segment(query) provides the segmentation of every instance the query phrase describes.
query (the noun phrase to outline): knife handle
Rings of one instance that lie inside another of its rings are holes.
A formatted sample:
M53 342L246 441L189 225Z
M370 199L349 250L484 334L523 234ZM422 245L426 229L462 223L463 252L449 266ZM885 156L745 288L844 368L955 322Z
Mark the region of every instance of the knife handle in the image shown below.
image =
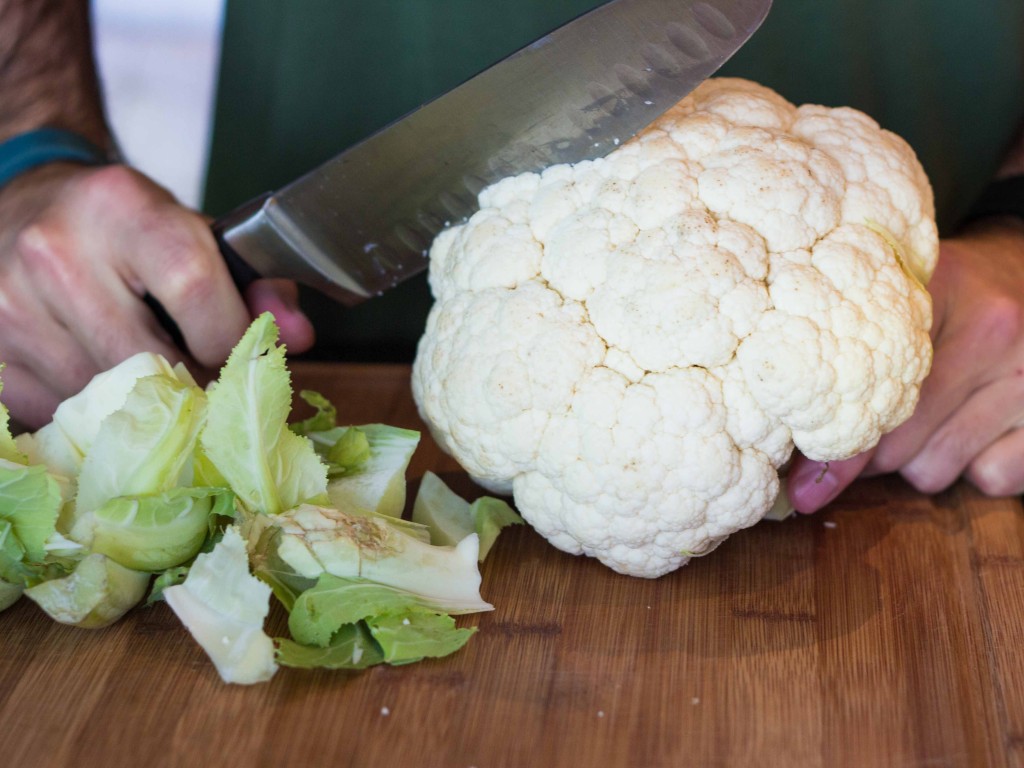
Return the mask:
M241 212L240 209L227 217L219 220L212 225L212 231L225 264L232 279L240 294L244 295L246 288L260 277L259 273L243 260L227 241L224 233L233 223L233 217ZM187 351L187 346L180 328L160 302L148 292L143 298L144 303L148 306L160 325L170 336L174 344L183 351Z
M233 224L231 219L223 218L213 224L212 230L219 249L231 277L239 291L243 295L250 284L261 278L260 274L247 263L237 252L227 240L226 233Z

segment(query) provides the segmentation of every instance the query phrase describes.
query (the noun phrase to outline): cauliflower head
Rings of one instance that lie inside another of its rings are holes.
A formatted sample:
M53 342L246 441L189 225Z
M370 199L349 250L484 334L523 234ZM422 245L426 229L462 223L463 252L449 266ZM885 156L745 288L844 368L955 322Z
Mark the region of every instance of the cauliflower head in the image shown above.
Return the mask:
M430 281L435 300L413 367L413 394L435 439L484 487L512 495L523 517L551 543L567 552L592 556L621 573L653 578L671 571L765 516L780 492L779 471L795 447L814 460L839 460L867 449L912 414L931 361L931 301L925 287L938 257L932 188L913 151L903 140L854 109L795 106L768 88L741 79L709 79L642 133L604 158L507 178L482 191L476 215L438 235L430 252Z

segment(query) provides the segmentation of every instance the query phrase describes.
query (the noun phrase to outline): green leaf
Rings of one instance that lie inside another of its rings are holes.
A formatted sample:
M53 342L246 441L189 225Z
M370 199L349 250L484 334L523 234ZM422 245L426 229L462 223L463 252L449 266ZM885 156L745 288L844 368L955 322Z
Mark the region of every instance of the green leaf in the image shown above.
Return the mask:
M50 617L59 622L85 628L97 628L107 626L116 621L143 599L150 579L150 575L129 569L102 555L95 553L84 558L70 575L62 578L51 579L27 588L24 594L38 604Z
M359 670L384 662L383 653L363 622L343 626L332 638L329 644L323 647L304 645L287 638L277 638L277 662L286 666L305 669L316 668Z
M0 459L0 520L10 523L11 533L23 549L25 558L30 561L41 562L46 556L45 543L55 531L62 501L59 485L42 465L28 466Z
M151 496L123 497L112 499L89 515L92 550L108 556L127 567L147 571L161 571L185 563L198 554L210 530L210 521L217 508L225 510L224 496L230 501L232 493L223 489L201 488L174 488L164 493Z
M475 535L467 537L454 547L433 546L408 533L385 516L365 516L349 514L333 508L304 505L273 518L273 524L281 529L277 553L298 575L316 580L323 572L342 578L363 579L410 592L439 610L451 613L466 613L492 609L478 593L481 581L477 558L478 541Z
M352 474L363 470L364 465L371 455L370 444L365 432L356 427L343 428L335 443L327 450L327 457L334 474L343 475Z
M455 545L473 532L479 536L480 544L479 560L483 561L503 528L515 524L523 524L522 518L503 500L487 496L481 497L470 504L455 493L433 471L424 473L413 509L412 521L428 526L431 543L437 545Z
M420 432L381 424L369 424L357 427L369 443L369 455L361 462L351 466L341 477L332 477L327 490L332 505L346 511L363 509L394 517L401 517L405 507L407 483L406 471L421 438ZM342 435L337 429L330 432L310 435L316 443L326 439L332 447Z
M15 440L16 446L25 454L26 460L20 463L46 466L50 472L71 482L78 474L84 457L71 442L55 422L51 422L33 433L22 433Z
M320 576L315 585L298 596L289 616L289 629L294 639L302 644L324 647L330 643L332 637L341 627L374 616L385 614L406 614L410 609L425 605L422 599L404 590L357 579L340 578L326 573Z
M0 402L0 459L4 459L12 462L21 463L26 463L26 457L17 447L10 429L9 413L3 402ZM2 394L2 381L0 381L0 394ZM3 365L0 363L0 373L3 369Z
M480 539L480 549L479 560L483 561L503 529L510 525L524 525L524 520L512 508L508 503L495 497L485 496L475 499L471 506L470 511L474 521L475 529Z
M389 614L367 618L366 623L373 637L381 647L385 662L392 664L402 664L416 662L428 657L443 657L460 650L475 632L477 628L457 628L454 619L447 615L420 609L414 609L402 614Z
M263 631L262 626L269 612L270 588L250 574L245 543L236 527L229 527L211 552L197 555L183 583L163 589L164 599L210 658L224 681L247 684L268 680L275 672L273 641Z
M440 545L454 545L474 531L474 523L470 510L470 504L449 488L440 477L431 471L427 471L422 478L412 511L412 520L428 527L431 544Z
M425 657L446 656L462 647L475 630L456 628L453 618L430 607L422 598L406 591L356 579L344 579L324 574L313 587L302 593L295 602L289 617L289 629L296 642L308 647L325 648L336 644L336 634L363 621L381 649L384 662L395 664L417 661Z
M272 527L263 531L254 548L251 560L254 574L271 587L274 595L282 604L287 611L291 611L298 596L315 585L317 580L299 576L278 554L281 532L280 528Z
M100 425L90 449L82 463L75 506L76 519L97 509L116 497L158 494L190 481L191 460L205 410L205 395L201 389L170 376L159 375L140 378L127 396L123 407L109 415ZM79 538L73 526L71 538Z
M0 611L5 610L19 600L23 593L24 587L20 584L11 583L0 579Z
M312 442L317 453L327 466L329 480L362 472L371 456L371 450L368 438L362 427L347 426L336 426L327 430L308 433L308 437Z
M25 549L15 534L14 529L10 521L0 519L0 579L15 584L23 584L26 577L26 572L23 564Z
M157 575L153 582L148 596L145 603L147 607L164 600L164 592L167 588L183 583L190 569L189 565L181 565L168 569Z
M232 527L227 530L220 543L210 552L197 556L183 585L183 590L200 599L215 612L254 625L259 625L268 613L269 588L250 575L245 544L237 530Z
M211 536L217 531L222 529L224 523L233 521L238 517L235 502L235 494L225 486L215 487L211 486L197 487L193 490L211 494L213 504L210 513L210 532Z
M51 550L51 543L59 538L59 533L47 540L45 559L35 561L25 558L25 550L15 533L10 521L0 520L0 580L18 586L28 586L52 579L65 577L73 571L81 556L78 552L73 558L56 554Z
M157 376L181 380L178 372L160 355L143 352L132 356L112 368L98 374L77 394L61 402L54 413L53 421L34 434L50 468L60 467L60 474L73 476L77 473L83 457L88 454L104 420L111 414L123 407L129 394L141 378ZM183 380L182 384L189 384L191 380Z
M293 432L307 437L310 433L328 431L336 426L336 408L329 400L320 393L310 390L302 390L299 394L300 398L315 409L316 413L311 417L299 422L289 425Z
M192 469L193 473L193 485L199 487L216 487L225 488L229 487L228 482L213 463L207 456L200 442L196 447L193 457Z
M323 498L326 492L326 470L309 440L287 429L287 419L291 405L291 385L283 346L277 346L278 330L270 313L265 313L253 322L222 368L219 379L209 387L209 417L201 436L203 451L245 506L251 511L276 514L310 500Z

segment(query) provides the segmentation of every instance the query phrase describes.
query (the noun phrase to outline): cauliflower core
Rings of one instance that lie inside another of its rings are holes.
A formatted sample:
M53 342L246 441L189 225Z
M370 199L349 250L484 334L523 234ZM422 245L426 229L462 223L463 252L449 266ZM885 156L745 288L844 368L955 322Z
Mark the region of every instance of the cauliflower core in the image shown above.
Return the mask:
M523 517L554 545L570 553L591 555L617 571L648 578L666 574L765 516L780 492L779 470L795 447L814 460L838 460L865 450L911 415L931 360L931 303L925 288L939 254L931 187L910 146L855 109L792 105L769 89L744 80L720 78L706 82L640 135L604 158L505 179L481 192L479 213L440 234L431 249L430 280L435 300L413 369L413 395L435 438L482 486L512 495Z

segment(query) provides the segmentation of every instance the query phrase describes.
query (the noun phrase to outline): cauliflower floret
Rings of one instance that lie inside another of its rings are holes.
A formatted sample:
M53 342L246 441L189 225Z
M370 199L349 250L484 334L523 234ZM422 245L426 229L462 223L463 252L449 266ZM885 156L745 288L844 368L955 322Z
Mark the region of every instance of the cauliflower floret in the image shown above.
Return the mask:
M593 555L617 570L641 576L657 576L710 549L736 529L754 523L761 515L761 508L772 503L778 491L778 475L769 457L757 450L739 451L727 430L722 383L704 369L695 366L649 375L637 385L604 367L591 370L581 382L568 412L551 419L542 435L535 469L517 474L512 485L516 500L524 509L546 509L546 514L534 516L533 524L540 533L565 551Z
M537 462L539 438L552 414L562 412L584 374L599 364L607 349L587 320L584 308L535 281L514 290L499 288L456 293L449 301L438 303L445 311L432 312L418 351L421 371L431 371L429 376L417 378L417 396L425 418L442 448L458 458L468 472L493 492L509 492L514 476Z
M843 222L855 224L873 223L891 234L904 250L907 265L922 283L927 283L937 260L938 237L935 221L934 201L925 172L908 144L896 134L881 129L875 121L861 112L847 108L830 109L816 105L805 105L800 108L792 129L793 134L808 142L834 159L841 166L847 189L841 200Z
M647 130L605 158L506 179L481 192L479 213L437 237L431 252L430 284L436 299L413 368L413 393L432 434L476 480L491 490L513 494L521 514L557 548L595 557L621 573L650 577L666 574L765 516L779 493L778 471L796 448L814 459L837 460L867 449L912 413L930 363L931 300L923 287L935 266L938 249L931 188L910 146L856 110L793 105L766 87L725 77L704 83Z
M791 428L794 441L806 455L822 460L844 459L876 443L881 436L910 416L917 401L918 385L928 370L929 351L930 304L926 292L912 289L914 279L906 274L885 239L865 226L842 225L817 243L806 264L783 258L773 264L770 292L773 309L763 314L758 328L744 340L736 354L757 404Z

